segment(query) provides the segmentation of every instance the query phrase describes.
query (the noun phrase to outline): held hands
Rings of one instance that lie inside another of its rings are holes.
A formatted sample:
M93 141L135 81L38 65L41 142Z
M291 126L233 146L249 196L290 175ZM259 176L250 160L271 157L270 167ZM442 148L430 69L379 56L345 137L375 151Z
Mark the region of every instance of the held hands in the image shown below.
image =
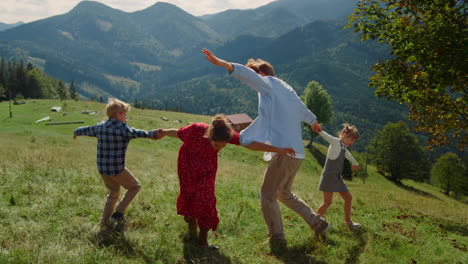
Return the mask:
M314 132L319 133L322 131L321 125L316 121L311 125L311 128Z
M289 156L295 157L295 150L291 148L278 148L277 154L278 152L278 154L291 155Z
M163 129L158 129L156 130L151 131L149 132L154 132L155 134L155 136L153 137L148 137L153 140L157 140L165 136L164 132L163 134Z

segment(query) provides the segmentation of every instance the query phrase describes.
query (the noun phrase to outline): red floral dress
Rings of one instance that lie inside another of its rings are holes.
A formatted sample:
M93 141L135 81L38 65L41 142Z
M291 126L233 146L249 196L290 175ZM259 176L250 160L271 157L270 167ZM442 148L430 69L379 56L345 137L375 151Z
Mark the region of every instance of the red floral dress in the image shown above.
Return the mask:
M180 193L177 200L177 211L179 215L196 217L200 228L216 230L219 220L216 208L215 185L215 181L217 169L217 155L218 151L214 150L209 139L204 137L208 124L202 123L196 123L180 128L177 132L177 137L183 141L183 143L179 150L178 161L178 174L180 185ZM239 134L235 132L229 143L239 145Z

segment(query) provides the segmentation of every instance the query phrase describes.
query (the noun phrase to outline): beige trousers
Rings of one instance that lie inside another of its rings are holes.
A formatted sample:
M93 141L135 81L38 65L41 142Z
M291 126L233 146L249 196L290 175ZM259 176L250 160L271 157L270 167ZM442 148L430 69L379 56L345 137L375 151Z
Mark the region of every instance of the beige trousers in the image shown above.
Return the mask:
M303 160L290 157L290 156L276 154L269 163L264 175L264 181L261 190L261 205L264 219L268 228L268 235L270 239L274 239L285 240L283 225L279 208L278 199L285 205L301 216L311 228L316 225L321 221L321 217L317 214L301 199L291 192L291 188L293 183L294 178L301 165Z
M120 191L121 186L127 190L123 198L116 209L119 213L124 213L126 209L129 204L134 198L141 188L140 184L131 172L126 168L122 172L116 175L101 175L105 185L107 187L108 191L107 199L101 219L101 223L108 224L111 216L114 210L115 205L119 199Z

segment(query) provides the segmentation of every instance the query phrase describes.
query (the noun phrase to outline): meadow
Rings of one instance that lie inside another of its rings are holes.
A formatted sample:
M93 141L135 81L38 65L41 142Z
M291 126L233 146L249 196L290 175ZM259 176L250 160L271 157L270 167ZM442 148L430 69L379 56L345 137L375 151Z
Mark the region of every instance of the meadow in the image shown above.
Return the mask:
M220 152L216 191L220 224L218 230L210 233L209 242L220 247L219 251L202 250L188 240L186 224L176 212L175 203L178 193L178 185L176 161L180 141L173 138L164 138L158 141L143 139L132 140L127 151L127 166L141 182L142 189L126 211L128 222L125 230L119 233L99 230L98 224L106 193L96 167L96 139L87 136L72 140L73 130L80 126L91 125L105 119L104 111L105 103L49 100L26 100L26 104L13 105L13 118L9 117L8 102L0 102L0 263L247 263L468 263L468 224L468 205L444 196L436 187L406 180L403 187L394 184L375 172L371 165L368 170L369 175L365 182L358 178L347 183L353 195L353 219L363 225L360 231L350 232L343 223L343 201L336 196L325 218L334 224L325 240L316 239L303 220L289 209L281 205L288 246L287 251L275 255L269 252L265 227L260 208L260 188L266 164L262 160L262 153L254 152L238 146L228 146ZM130 126L147 130L184 126L192 122L207 122L211 117L164 111L132 109L128 115ZM307 156L295 180L292 190L315 209L323 199L317 188L322 167L308 151ZM51 122L83 121L83 124L47 125L47 121L35 124L35 121L50 115ZM62 112L50 112L51 106L62 106ZM323 153L327 152L325 146L315 145ZM96 114L82 114L86 110L93 110Z

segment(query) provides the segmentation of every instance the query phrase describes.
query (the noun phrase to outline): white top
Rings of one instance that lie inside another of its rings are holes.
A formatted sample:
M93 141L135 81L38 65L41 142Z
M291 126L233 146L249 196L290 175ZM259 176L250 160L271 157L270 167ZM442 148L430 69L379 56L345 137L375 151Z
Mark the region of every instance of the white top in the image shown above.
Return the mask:
M322 132L318 133L329 143L330 143L327 154L327 158L332 159L330 160L335 160L339 157L341 150L341 144L339 138L329 135L329 134L322 130ZM345 158L349 160L353 165L357 166L359 165L358 163L353 156L345 146Z
M305 153L302 138L302 130L301 123L304 122L310 125L316 121L316 116L308 109L297 95L293 88L280 79L272 76L261 76L251 69L241 64L233 63L234 69L231 74L238 79L258 92L259 103L258 110L258 115L249 127L240 132L240 141L242 145L247 145L254 141L260 142L282 148L289 147L294 149L296 153L295 158L302 159L305 157ZM265 153L264 158L267 161L276 154L274 153Z

